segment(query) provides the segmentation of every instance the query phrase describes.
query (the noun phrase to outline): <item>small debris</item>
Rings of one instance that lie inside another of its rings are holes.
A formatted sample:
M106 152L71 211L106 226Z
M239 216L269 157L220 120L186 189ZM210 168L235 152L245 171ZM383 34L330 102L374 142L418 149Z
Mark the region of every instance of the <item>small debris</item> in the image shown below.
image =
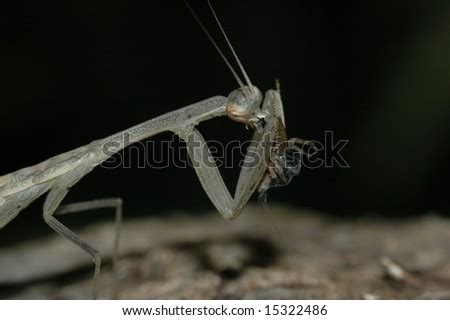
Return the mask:
M397 264L393 262L390 258L386 257L382 257L381 262L384 267L386 271L386 274L391 278L397 281L403 281L404 279L405 273L403 269Z
M362 295L362 299L367 300L378 300L381 298L377 296L377 295L369 293L365 293Z
M388 257L382 257L381 262L383 266L385 269L386 274L389 278L399 282L403 282L413 286L417 286L420 284L419 283L418 279L411 274L407 272L390 258Z

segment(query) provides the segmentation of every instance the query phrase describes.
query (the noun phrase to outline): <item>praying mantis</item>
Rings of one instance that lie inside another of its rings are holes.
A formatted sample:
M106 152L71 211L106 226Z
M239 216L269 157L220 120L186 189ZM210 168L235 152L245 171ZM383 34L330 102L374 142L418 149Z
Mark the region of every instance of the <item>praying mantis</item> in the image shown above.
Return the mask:
M190 159L196 164L194 168L204 190L221 215L228 220L237 218L253 193L258 190L263 197L269 188L288 184L292 178L298 174L300 169L300 158L294 154L303 152L302 147L306 145L313 147L312 142L296 138L287 139L284 113L279 86L274 90L268 90L263 98L261 91L252 84L225 32L209 0L207 1L212 13L234 57L245 80L245 85L188 3L186 5L221 56L239 84L239 88L233 91L227 96L215 96L154 118L118 133L56 156L33 166L0 176L0 229L4 227L31 203L42 195L46 194L43 210L43 218L49 227L85 251L91 258L95 265L93 285L93 298L97 298L97 283L101 266L101 256L99 252L59 221L56 217L60 215L102 208L114 208L116 225L114 243L113 266L117 263L122 215L122 200L118 198L95 200L64 205L61 204L71 187L114 154L134 143L166 131L172 132L185 141ZM249 146L239 176L234 197L230 194L217 167L205 164L204 158L211 158L211 153L202 135L196 128L199 123L219 116L227 116L233 121L239 122L254 130L252 141ZM124 134L129 138L123 140Z

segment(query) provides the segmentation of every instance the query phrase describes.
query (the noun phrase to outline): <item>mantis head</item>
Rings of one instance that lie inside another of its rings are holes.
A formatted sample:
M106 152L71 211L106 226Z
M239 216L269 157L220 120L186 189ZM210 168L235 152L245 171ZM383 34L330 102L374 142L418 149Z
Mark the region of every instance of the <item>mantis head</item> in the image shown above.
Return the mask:
M260 127L262 120L266 117L266 113L262 112L260 108L262 101L262 95L259 89L252 85L250 86L244 86L240 88L233 91L229 94L226 108L227 114L232 120L243 123L253 128Z

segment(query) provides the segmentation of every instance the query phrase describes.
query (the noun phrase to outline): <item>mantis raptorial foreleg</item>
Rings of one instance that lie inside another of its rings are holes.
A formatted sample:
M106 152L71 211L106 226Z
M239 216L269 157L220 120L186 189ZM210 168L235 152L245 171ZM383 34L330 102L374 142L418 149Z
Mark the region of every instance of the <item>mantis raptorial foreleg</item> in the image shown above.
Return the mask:
M201 133L193 127L177 133L180 137L186 141L189 155L193 163L194 168L205 191L215 206L225 219L234 219L239 215L243 207L258 186L266 170L266 163L270 152L271 134L273 127L272 121L268 121L264 128L255 130L250 146L247 148L247 152L240 173L236 190L234 197L231 196L215 163L210 159L214 159ZM269 118L276 113L277 109L282 109L281 101L278 94L274 91L270 91L266 94L267 99L262 107L262 114L267 114Z
M115 274L117 264L120 233L120 226L122 218L122 200L118 198L112 199L102 199L76 203L60 206L61 202L69 191L67 188L56 188L51 190L46 199L44 206L44 219L49 226L58 233L74 243L88 254L92 259L95 265L93 288L93 299L97 299L97 286L101 265L101 257L98 251L91 246L53 216L77 212L85 211L93 209L108 208L115 208L115 219L116 223L113 253L113 270ZM113 289L117 289L115 285Z
M193 129L191 133L186 136L185 134L180 134L181 138L186 140L189 155L193 163L194 168L205 191L215 206L225 219L233 219L237 217L241 211L243 206L251 195L256 187L261 177L251 175L258 167L251 168L248 174L247 183L244 188L237 189L234 199L230 194L217 167L211 162L212 156L203 137L198 130ZM243 167L241 174L246 171Z

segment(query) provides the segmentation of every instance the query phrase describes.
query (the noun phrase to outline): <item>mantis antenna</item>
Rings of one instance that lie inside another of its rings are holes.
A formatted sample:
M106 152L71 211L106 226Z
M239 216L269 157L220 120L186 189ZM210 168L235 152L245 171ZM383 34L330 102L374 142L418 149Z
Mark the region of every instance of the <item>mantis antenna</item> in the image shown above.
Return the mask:
M235 59L238 64L241 71L249 87L252 88L252 84L249 77L239 59L227 35L224 30L222 25L210 1L211 0L207 0L208 4L213 15L225 39Z
M237 81L240 87L243 89L244 85L242 81L239 77L235 70L233 68L228 60L220 49L216 42L207 30L206 28L198 16L190 5L187 0L184 0L185 3L190 12L202 29L214 46L230 70Z

